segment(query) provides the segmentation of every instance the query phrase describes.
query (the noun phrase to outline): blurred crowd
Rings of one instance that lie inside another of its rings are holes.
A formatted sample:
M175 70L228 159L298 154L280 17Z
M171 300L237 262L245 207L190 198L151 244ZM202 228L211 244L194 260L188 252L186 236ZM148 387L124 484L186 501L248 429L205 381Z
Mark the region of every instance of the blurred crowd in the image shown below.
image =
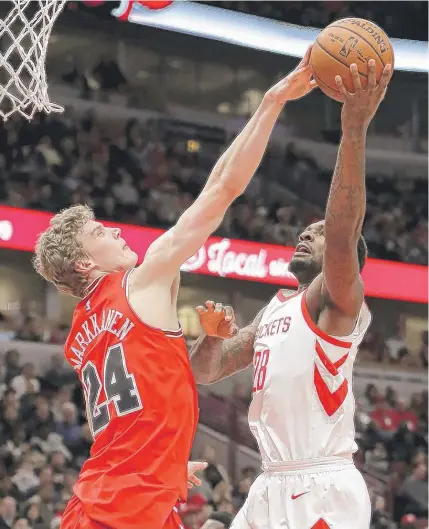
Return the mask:
M393 365L400 365L404 370L428 367L428 331L422 331L420 335L420 342L417 349L410 349L405 335L406 317L399 317L396 326L396 331L392 334L386 334L382 319L375 317L373 324L366 334L360 347L358 363L381 363ZM0 341L19 341L40 342L50 344L63 345L68 335L69 329L68 325L48 320L42 316L41 308L36 302L25 301L12 304L5 310L0 310ZM198 325L189 325L182 320L183 328L192 328L187 337L190 345L198 332ZM239 307L235 307L237 321L239 325L244 321L240 312Z
M186 131L165 132L154 119L143 124L135 120L122 123L107 121L90 112L83 117L76 116L71 108L63 116L37 116L32 123L12 119L0 126L0 202L12 206L52 211L77 203L85 203L93 207L98 218L166 228L170 227L197 196L218 156L225 146L207 146L203 141L186 139ZM294 246L298 234L306 225L321 218L331 175L321 171L312 157L289 144L283 154L280 167L269 151L260 171L270 173L276 166L275 176L282 176L281 185L286 186L298 197L287 201L273 201L260 195L241 197L228 212L217 234L224 236ZM364 231L371 256L388 259L427 264L427 185L411 179L391 179L380 177L368 179L368 212Z
M412 367L423 368L427 369L428 365L428 331L426 330L421 332L417 354L411 352L406 343L404 332L404 328L398 322L396 332L389 336L383 336L383 334L375 325L370 328L366 334L360 346L359 357L360 362L370 361L395 365L400 365L405 368Z
M74 372L65 367L62 356L53 355L48 371L37 377L36 368L32 363L21 363L19 351L12 349L6 352L0 363L0 529L51 529L58 528L62 514L83 461L88 457L92 439L84 414L82 395ZM390 387L383 393L371 384L357 403L357 440L360 448L355 461L364 474L370 487L373 506L373 529L411 529L427 527L427 392L413 395L410 402L404 403ZM243 504L249 489L260 469L251 467L244 468L236 479L231 479L227 467L221 464L213 448L207 445L202 453L193 455L210 463L204 472L202 486L191 490L187 503L179 505L185 529L200 529L208 517L220 522L227 529L232 517ZM244 424L246 419L245 410L250 395L240 394L239 388L228 407L235 410L235 420ZM206 396L200 395L202 423L214 417L224 418L226 414L210 404Z
M382 2L362 1L325 0L320 2L310 1L290 1L284 2L271 2L233 1L211 2L207 3L224 8L304 26L323 27L338 19L352 17L364 18L376 22L392 37L421 40L428 40L428 7L427 2L418 1L400 2L389 4Z
M428 426L428 392L416 393L407 401L398 396L395 390L389 387L382 393L372 384L368 384L364 396L357 400L356 428L359 450L354 460L367 479L371 492L373 507L373 527L379 529L387 529L391 527L390 518L401 527L428 527L428 509L427 456L428 440L427 436ZM371 482L379 484L371 490Z
M0 204L49 211L83 202L91 205L100 219L169 228L194 200L224 146L207 148L203 140L186 137L186 132L165 132L157 121L118 123L90 112L80 118L70 107L62 116L38 116L30 123L13 119L0 125ZM39 373L37 365L21 362L19 350L9 349L0 362L0 529L57 529L83 461L88 457L92 440L75 374L65 367L62 356L53 355L48 372ZM369 484L373 509L372 529L415 529L428 527L427 444L427 392L416 393L406 403L392 388L382 391L370 384L357 400L356 427L359 449L355 460ZM302 227L322 217L331 174L324 173L310 154L298 151L291 142L281 156L281 165L269 149L260 172L270 174L280 168L280 183L298 197L285 203L250 194L240 198L226 215L218 235L293 246ZM368 178L368 213L364 230L371 257L427 264L427 182L379 177ZM293 23L321 27L340 17L357 16L373 19L395 37L427 39L427 2L388 2L210 2L232 9ZM259 468L247 467L234 480L210 445L197 456L210 464L204 472L202 487L191 489L188 501L179 508L185 529L200 529L209 517L218 524L215 529L228 529L233 516L242 505ZM249 395L238 386L233 397L229 399L205 393L200 395L201 420L213 429L234 436L235 441L255 447L245 419ZM0 339L63 344L69 327L44 321L37 309L29 305L0 312ZM395 336L385 336L374 325L362 344L360 359L428 368L428 333L423 331L418 355L410 353L399 325ZM106 59L98 62L90 78L82 78L73 67L63 77L63 81L81 86L83 96L89 98L92 90L121 90L128 82L115 62Z

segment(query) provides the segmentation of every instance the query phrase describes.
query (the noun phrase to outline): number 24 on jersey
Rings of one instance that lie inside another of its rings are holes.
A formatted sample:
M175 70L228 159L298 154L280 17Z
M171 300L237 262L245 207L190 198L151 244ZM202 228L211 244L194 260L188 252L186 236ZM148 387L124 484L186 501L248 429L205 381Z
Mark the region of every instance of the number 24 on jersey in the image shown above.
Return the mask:
M124 349L121 343L110 347L107 351L104 361L102 377L98 373L96 367L92 362L88 361L82 370L82 379L89 415L90 424L93 436L102 431L110 423L110 418L109 403L113 402L117 415L122 416L143 408L142 403L135 381L133 374L129 373L126 364ZM102 402L98 402L103 389L106 396L106 400Z

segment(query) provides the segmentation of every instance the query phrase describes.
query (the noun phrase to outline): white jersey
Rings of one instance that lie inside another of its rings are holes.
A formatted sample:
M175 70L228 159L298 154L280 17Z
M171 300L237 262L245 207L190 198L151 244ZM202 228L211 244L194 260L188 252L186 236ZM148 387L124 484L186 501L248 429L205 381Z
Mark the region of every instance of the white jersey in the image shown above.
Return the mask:
M355 404L352 389L352 371L358 347L371 321L369 309L363 304L354 330L349 336L340 338L330 336L318 329L309 316L304 291L287 298L280 292L272 300L265 311L256 335L254 349L253 397L249 410L249 426L258 443L263 462L267 463L331 457L350 457L356 450L354 423Z

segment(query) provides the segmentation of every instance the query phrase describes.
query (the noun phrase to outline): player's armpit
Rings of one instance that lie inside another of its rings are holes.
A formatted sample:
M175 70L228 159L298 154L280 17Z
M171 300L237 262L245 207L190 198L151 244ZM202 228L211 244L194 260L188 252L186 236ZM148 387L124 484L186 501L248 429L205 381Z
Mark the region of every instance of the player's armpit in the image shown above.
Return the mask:
M236 373L250 366L253 360L253 347L257 329L262 318L265 308L265 306L250 324L238 331L237 335L232 338L223 340L224 339L202 335L193 345L190 352L192 369L197 383L205 385L215 383Z

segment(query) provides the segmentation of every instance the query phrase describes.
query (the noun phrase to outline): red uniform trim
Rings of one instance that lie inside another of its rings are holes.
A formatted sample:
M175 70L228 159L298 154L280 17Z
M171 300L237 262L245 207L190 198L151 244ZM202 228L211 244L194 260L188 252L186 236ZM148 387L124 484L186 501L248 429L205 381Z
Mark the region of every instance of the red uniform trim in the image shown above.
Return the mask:
M313 322L309 313L306 300L306 296L307 290L305 290L301 300L301 307L304 318L309 328L318 336L327 342L333 345L344 348L350 349L352 346L352 342L345 341L331 336L326 333L317 327L317 325Z
M340 407L343 403L348 393L348 381L345 379L335 392L331 392L321 375L316 365L314 371L314 382L319 399L324 409L328 416L332 416Z
M338 369L340 367L344 364L348 357L348 353L347 353L342 357L338 360L339 361L334 362L334 366Z
M331 392L331 391L324 380L316 364L314 367L314 384L320 401L326 413L331 416L338 410L343 403L348 393L348 381L345 379L335 392ZM345 355L336 362L334 364L327 356L319 342L316 340L316 353L326 369L328 370L331 375L336 376L339 374L338 368L346 361L348 354Z
M282 302L283 302L287 301L300 294L301 292L298 291L291 295L290 296L286 296L284 295L282 290L279 290L277 293L277 298Z
M339 373L337 368L341 367L347 359L349 353L347 353L336 362L332 362L326 354L318 341L316 341L316 351L319 357L323 364L330 373L335 376Z
M328 525L323 519L319 519L310 529L330 529Z
M93 294L96 289L97 289L101 282L107 275L103 275L93 281L92 282L88 287L86 295L80 300L82 301L86 300L89 296Z

